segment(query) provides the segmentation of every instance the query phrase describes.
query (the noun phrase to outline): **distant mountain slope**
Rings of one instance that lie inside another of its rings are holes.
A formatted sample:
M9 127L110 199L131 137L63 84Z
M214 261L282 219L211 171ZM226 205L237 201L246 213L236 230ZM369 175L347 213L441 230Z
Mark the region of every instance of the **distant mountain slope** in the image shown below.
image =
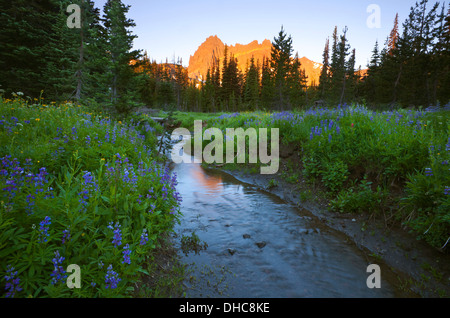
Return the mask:
M208 69L211 65L213 57L219 58L221 66L223 60L225 45L216 35L207 38L206 41L201 44L193 56L190 56L188 71L189 77L204 80ZM256 40L248 44L242 45L243 44L228 45L228 54L233 55L237 59L240 70L244 72L248 63L252 57L255 59L255 63L262 63L264 57L270 58L272 43L267 39L260 43ZM302 67L308 77L308 84L314 83L318 84L323 64L312 61L305 57L300 58Z

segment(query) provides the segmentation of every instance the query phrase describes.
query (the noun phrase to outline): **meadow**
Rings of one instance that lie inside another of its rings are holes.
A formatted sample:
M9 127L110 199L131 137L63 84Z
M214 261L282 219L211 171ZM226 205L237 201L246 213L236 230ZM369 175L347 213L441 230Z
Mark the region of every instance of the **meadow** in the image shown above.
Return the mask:
M225 128L250 127L257 128L279 128L281 146L289 149L295 155L283 160L289 171L283 173L287 180L294 184L298 182L300 178L314 184L319 184L325 191L330 209L338 213L370 214L400 224L436 248L448 248L450 229L450 115L448 109L437 111L433 108L422 110L409 110L373 111L362 105L338 105L330 110L325 108L272 113L264 112L221 113L217 114L174 113L175 119L181 127L192 129L194 119L200 119L207 124L204 129L211 127L220 128L225 135ZM228 168L239 169L243 165L227 164Z
M0 99L0 271L2 279L2 297L136 297L136 287L143 277L152 275L153 252L161 247L161 237L172 230L180 215L179 206L182 199L176 190L177 178L166 169L160 156L157 135L165 134L163 128L145 115L133 116L121 121L91 107L78 105L71 102L47 103L42 99L28 100L16 94L14 99ZM279 128L282 147L292 150L291 157L281 159L289 171L278 172L294 185L301 179L325 189L330 209L338 213L370 214L400 223L435 248L448 248L450 225L450 115L448 111L402 110L375 112L362 105L345 105L330 109L318 109L272 113L260 111L254 112L205 114L176 112L172 114L176 125L192 130L194 120L202 120L209 127L219 128L225 133L225 128ZM71 263L80 267L81 288L69 288L66 283L71 276ZM145 291L147 296L158 296L158 290ZM259 169L260 164L244 165ZM245 167L234 163L234 168Z
M152 261L150 254L160 246L161 237L171 230L179 215L179 205L181 198L176 191L177 177L165 169L156 151L158 125L146 126L132 119L126 121L112 120L109 116L70 102L56 103L47 103L42 99L23 99L20 94L15 94L15 99L0 99L0 250L1 296L6 297L129 297L136 294L136 285L143 275L150 275L148 268ZM67 282L73 272L68 266L72 264L78 265L80 270L80 288L68 289Z

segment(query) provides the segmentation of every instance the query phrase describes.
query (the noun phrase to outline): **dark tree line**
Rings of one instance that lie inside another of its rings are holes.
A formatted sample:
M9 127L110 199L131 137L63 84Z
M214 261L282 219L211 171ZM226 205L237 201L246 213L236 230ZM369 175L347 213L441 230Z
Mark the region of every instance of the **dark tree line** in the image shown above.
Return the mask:
M131 34L130 29L135 26L133 21L126 18L129 8L119 0L108 0L104 6L102 15L91 0L20 0L16 1L0 0L0 24L2 28L0 35L0 87L6 95L19 91L32 98L43 96L48 99L57 101L62 100L94 101L107 105L120 112L127 111L133 103L136 77L130 61L139 58L141 52L132 50L132 42L136 36ZM67 22L71 12L67 12L67 7L71 4L77 4L80 8L80 27L69 28Z
M442 105L449 102L450 98L450 4L448 7L438 2L430 5L428 0L423 0L412 7L409 15L403 24L403 29L400 35L398 14L395 18L393 28L382 49L376 42L373 52L372 58L368 67L368 74L362 85L362 94L370 101L376 103L396 103L406 106L426 106L440 103Z
M282 28L272 42L271 54L261 61L251 58L242 72L235 58L226 47L222 57L214 56L203 81L190 80L181 60L163 63L151 62L147 55L132 49L135 36L131 31L135 24L127 15L129 8L119 0L108 0L101 13L91 0L0 0L0 85L0 90L6 95L20 91L33 98L43 95L50 100L77 100L81 102L95 102L120 112L126 112L138 105L160 108L170 107L185 111L201 111L205 112L258 110L279 111L308 107L318 100L332 107L338 104L364 101L375 105L390 104L424 106L449 103L450 97L450 7L438 2L431 5L428 0L422 0L413 6L400 31L399 16L395 16L393 29L382 46L377 40L366 74L355 68L356 50L349 45L347 27L340 30L336 26L331 37L326 39L323 55L323 66L318 85L307 86L307 78L297 54L293 54L292 38ZM73 2L81 7L81 28L71 28L67 26L68 13L65 8Z

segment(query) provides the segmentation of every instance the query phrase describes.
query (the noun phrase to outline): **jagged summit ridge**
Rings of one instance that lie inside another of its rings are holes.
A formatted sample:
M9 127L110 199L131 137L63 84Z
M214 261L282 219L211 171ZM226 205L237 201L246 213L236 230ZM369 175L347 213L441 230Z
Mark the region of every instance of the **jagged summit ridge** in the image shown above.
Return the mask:
M194 54L190 56L188 71L189 77L201 80L204 80L208 69L211 67L213 59L218 58L221 66L224 55L225 45L217 35L214 35L209 37L202 43ZM228 54L233 56L237 59L239 69L244 72L245 71L250 60L253 56L255 63L259 63L261 64L264 58L270 58L272 44L270 40L265 39L260 43L256 40L255 40L247 44L240 44L228 45ZM305 57L299 58L308 78L308 84L317 83L322 69L322 64L312 61Z

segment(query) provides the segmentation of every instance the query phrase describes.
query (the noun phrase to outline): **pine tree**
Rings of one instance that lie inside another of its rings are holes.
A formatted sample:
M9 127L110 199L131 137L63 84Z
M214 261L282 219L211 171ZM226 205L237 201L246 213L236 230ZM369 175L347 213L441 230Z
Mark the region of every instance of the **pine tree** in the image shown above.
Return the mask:
M432 64L434 69L432 82L431 86L433 99L436 102L440 102L445 103L450 101L450 90L447 88L450 87L450 5L449 3L447 13L445 13L445 4L443 4L441 11L437 19L434 30L434 34L436 39L436 42L433 48L433 55L434 59Z
M292 40L291 36L287 36L282 26L277 38L276 37L272 43L271 58L271 66L274 71L275 103L278 109L282 110L290 103L288 95L287 75L290 70L291 66L291 56L293 51L292 44Z
M348 63L346 62L350 47L349 47L347 39L347 33L348 29L346 26L338 42L337 28L335 28L333 35L333 44L332 61L330 67L331 78L330 83L330 93L329 98L333 103L337 103L341 104L345 101L345 97L348 73Z
M399 30L398 32L399 23L398 19L399 17L398 13L397 13L394 20L394 26L388 38L387 43L388 52L391 56L392 55L394 50L395 50L399 36Z
M43 0L39 1L35 0L27 1L19 0L14 2L0 1L0 23L2 27L0 34L0 41L2 48L0 52L0 84L7 93L20 91L31 97L40 97L42 90L45 96L50 99L63 98L70 95L74 87L74 80L73 73L76 57L75 47L70 38L70 33L66 25L65 6L69 1Z
M229 96L231 93L230 86L231 86L230 82L228 66L228 45L225 44L222 67L221 80L220 98L222 102L228 102Z
M350 102L355 99L356 87L358 78L357 78L355 66L356 60L356 49L353 49L347 62L346 63L346 73L347 75L345 81L344 79L345 86L343 90L344 91L344 95L342 98L341 103L345 101L346 100Z
M306 97L307 77L304 69L302 69L300 60L297 52L292 61L289 73L287 79L289 90L289 99L291 108L295 107L299 107L307 102Z
M259 68L254 61L254 56L250 60L250 64L247 70L245 77L245 83L243 95L243 100L248 106L248 110L257 110L259 102L259 86L260 88L259 79Z
M108 51L110 55L109 67L110 75L111 101L112 104L118 112L128 112L131 108L130 104L131 100L133 88L134 71L132 66L130 66L130 61L138 59L140 52L137 50L132 50L133 40L138 36L130 34L129 28L134 27L135 23L130 19L125 18L130 6L125 6L121 0L108 0L104 7L104 25L106 29ZM164 86L164 90L168 87Z
M274 96L274 85L273 78L270 65L270 60L264 56L261 69L261 88L260 97L261 105L266 109L272 109L273 100Z
M101 102L105 102L107 85L105 78L107 58L105 30L101 24L100 10L96 8L94 2L90 0L79 0L81 12L81 28L72 30L77 36L76 42L78 43L78 59L75 70L76 84L76 89L73 96L78 100L87 98L91 98Z
M86 29L83 34L84 40L84 47L81 80L82 85L81 90L81 98L87 97L103 104L110 102L109 89L109 72L110 56L108 50L108 41L106 28L101 24L102 20L100 10L94 6L93 1L87 1L87 7L84 14L85 18L83 25Z
M72 2L64 0L55 3L54 9L49 12L54 18L53 33L49 40L49 50L46 55L47 62L45 71L41 76L41 80L45 82L43 89L47 97L53 100L62 100L71 99L74 95L76 91L77 80L76 75L76 71L78 63L78 55L79 33L77 29L70 29L67 25L66 7Z
M377 96L379 85L379 70L381 61L381 57L380 53L378 40L377 39L373 50L371 59L368 65L367 76L364 81L365 98L373 103L375 101Z
M214 55L213 57L211 71L211 80L213 89L212 92L212 107L213 111L224 111L223 105L220 101L221 87L221 74L220 65L219 61L220 59Z
M210 112L214 111L214 87L212 81L211 73L211 69L209 68L208 68L205 81L202 86L202 93L203 97L202 110L204 112Z
M330 65L329 57L330 59L329 52L329 38L327 38L323 54L323 66L321 72L321 74L319 80L319 85L318 89L320 94L321 99L325 98L327 91L328 93L330 77L329 71Z

